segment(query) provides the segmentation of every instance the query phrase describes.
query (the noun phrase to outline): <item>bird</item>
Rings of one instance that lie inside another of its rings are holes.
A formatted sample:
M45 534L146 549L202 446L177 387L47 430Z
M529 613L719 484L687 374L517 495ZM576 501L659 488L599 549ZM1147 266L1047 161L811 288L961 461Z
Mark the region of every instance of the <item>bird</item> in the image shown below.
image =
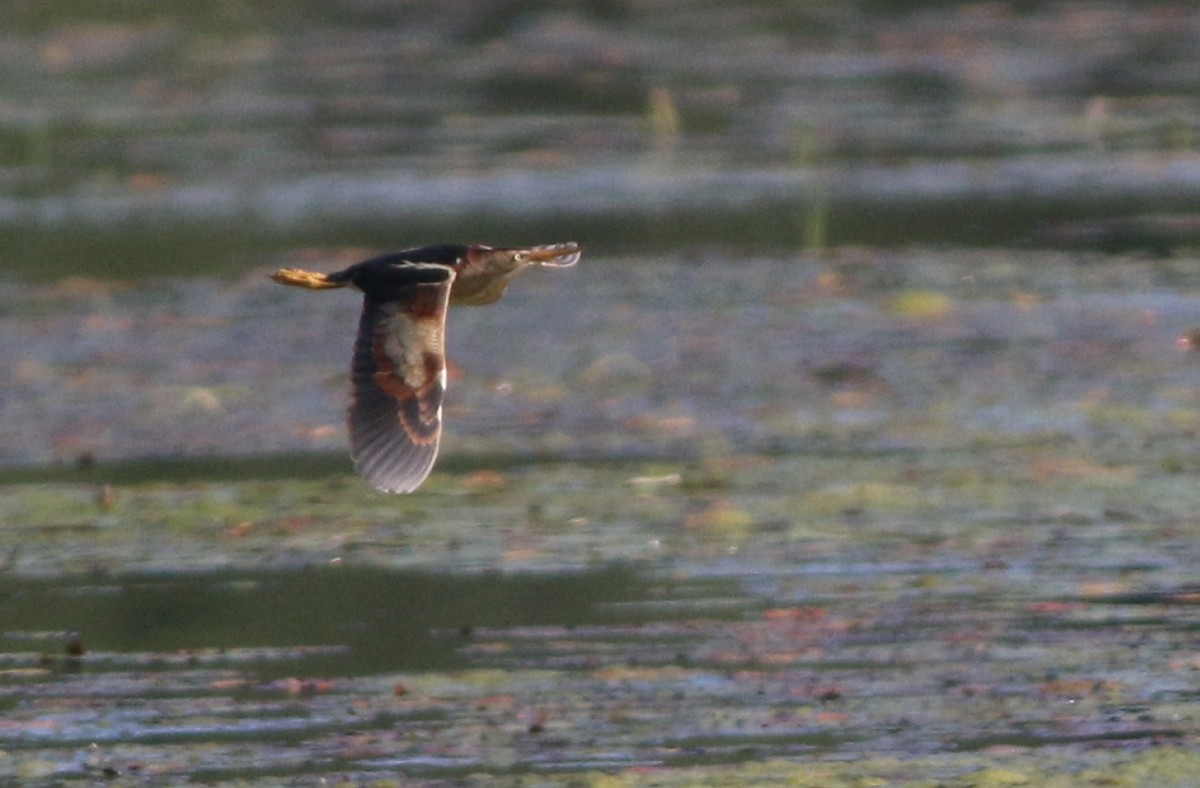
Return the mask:
M353 287L362 292L363 302L351 368L351 402L347 413L350 451L356 472L381 492L412 493L428 478L437 457L442 430L442 407L447 385L444 335L449 305L488 305L501 299L515 275L530 267L571 267L581 258L581 247L573 242L517 248L495 248L479 244L439 244L381 255L329 274L294 268L282 268L269 275L273 282L313 290Z

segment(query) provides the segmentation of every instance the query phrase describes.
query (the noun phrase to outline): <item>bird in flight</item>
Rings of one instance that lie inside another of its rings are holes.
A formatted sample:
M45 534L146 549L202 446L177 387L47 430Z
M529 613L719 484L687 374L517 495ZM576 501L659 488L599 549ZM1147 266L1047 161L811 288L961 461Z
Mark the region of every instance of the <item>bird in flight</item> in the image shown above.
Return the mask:
M406 250L373 258L329 274L285 267L270 275L276 283L316 290L353 286L363 293L363 304L352 363L349 432L351 453L356 471L380 491L412 492L426 479L436 459L442 427L442 405L447 383L444 341L448 305L485 305L501 299L514 275L532 266L569 267L579 261L582 249L574 242L523 248L496 248L480 245L438 245Z

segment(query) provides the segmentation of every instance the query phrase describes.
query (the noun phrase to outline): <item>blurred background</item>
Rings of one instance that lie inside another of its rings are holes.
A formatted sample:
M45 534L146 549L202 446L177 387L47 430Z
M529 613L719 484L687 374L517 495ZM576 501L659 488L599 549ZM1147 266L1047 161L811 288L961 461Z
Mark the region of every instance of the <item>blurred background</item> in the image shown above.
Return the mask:
M445 237L512 243L565 234L596 249L627 254L716 246L733 253L823 248L836 245L1091 243L1162 246L1161 232L1194 235L1195 228L1066 224L1083 219L1193 209L1197 200L1196 133L1197 16L1187 3L1055 2L660 2L649 0L426 2L15 2L0 8L0 225L6 277L237 274L280 247L345 244L402 248Z
M601 453L628 442L628 423L656 405L663 419L716 426L719 440L748 441L747 413L777 408L756 399L770 387L802 402L845 384L862 389L894 354L843 320L856 295L915 289L914 309L938 311L968 278L1015 309L1020 284L1045 268L1032 251L1127 252L1176 261L1200 238L1200 158L1196 154L1200 13L1181 3L658 2L647 0L556 2L16 2L0 10L0 245L7 344L0 464L14 465L168 454L239 454L341 447L342 380L356 307L350 300L268 292L262 276L277 265L336 268L380 251L447 241L514 245L575 240L586 248L585 268L525 283L491 315L465 310L451 324L451 351L479 385L461 384L455 438L519 419L562 432L551 453L616 424ZM733 328L704 317L757 314L747 306L789 296L794 306L831 296L836 307L820 325L787 308L776 323L745 325L771 366L750 369ZM897 250L974 249L1010 251L996 266L962 257L898 261ZM1145 275L1177 287L1192 267L1171 263ZM1184 315L1159 303L1165 331L1187 331ZM812 351L820 335L840 338L837 347ZM472 333L491 331L503 342L471 342ZM931 389L919 385L912 394L923 407ZM758 430L778 444L779 423ZM1058 276L1050 290L1077 286ZM574 401L576 422L560 420ZM563 380L583 390L568 399ZM1014 283L1005 266L1025 268Z

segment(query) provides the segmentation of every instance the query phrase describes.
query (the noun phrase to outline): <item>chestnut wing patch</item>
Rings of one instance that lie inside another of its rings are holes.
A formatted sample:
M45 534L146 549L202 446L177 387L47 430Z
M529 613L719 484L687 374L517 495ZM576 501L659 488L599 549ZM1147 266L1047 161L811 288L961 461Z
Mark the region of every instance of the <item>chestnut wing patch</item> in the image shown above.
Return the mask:
M352 366L352 402L349 414L351 453L357 471L378 489L393 492L411 492L425 480L436 459L441 432L442 406L446 385L444 338L446 314L454 271L438 266L446 272L445 281L399 284L388 288L388 300L381 301L365 295Z

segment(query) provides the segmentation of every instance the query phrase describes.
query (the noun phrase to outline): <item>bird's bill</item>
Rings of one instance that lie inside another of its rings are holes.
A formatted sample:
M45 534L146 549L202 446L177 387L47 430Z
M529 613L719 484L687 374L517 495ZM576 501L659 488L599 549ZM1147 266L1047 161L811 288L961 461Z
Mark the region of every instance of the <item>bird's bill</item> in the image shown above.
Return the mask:
M581 249L579 245L573 242L537 246L526 249L513 250L514 257L520 263L550 267L569 267L574 265L579 261L581 254Z
M281 284L309 289L329 289L346 287L348 282L330 280L327 274L299 269L285 268L270 274L270 278L274 281Z

